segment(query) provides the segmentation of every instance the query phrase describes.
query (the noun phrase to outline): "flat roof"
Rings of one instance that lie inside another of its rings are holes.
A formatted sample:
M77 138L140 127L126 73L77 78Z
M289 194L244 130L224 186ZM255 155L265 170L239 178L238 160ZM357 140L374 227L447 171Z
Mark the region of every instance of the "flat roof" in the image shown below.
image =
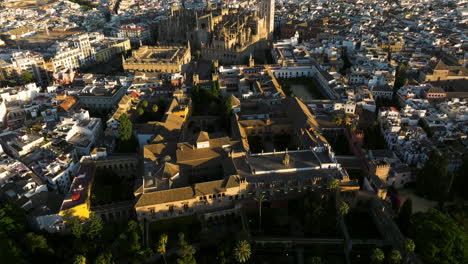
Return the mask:
M88 198L88 190L90 186L94 171L94 165L90 163L85 163L81 165L79 172L72 182L70 190L63 202L60 211L62 211L70 209L87 202ZM72 199L72 195L78 198L76 199Z
M289 165L284 165L283 161L285 157L286 153L270 153L255 155L248 157L251 168L257 173L265 171L282 170L297 168L299 169L304 168L316 167L320 166L320 162L312 151L296 151L292 152L288 152L287 155L289 155Z

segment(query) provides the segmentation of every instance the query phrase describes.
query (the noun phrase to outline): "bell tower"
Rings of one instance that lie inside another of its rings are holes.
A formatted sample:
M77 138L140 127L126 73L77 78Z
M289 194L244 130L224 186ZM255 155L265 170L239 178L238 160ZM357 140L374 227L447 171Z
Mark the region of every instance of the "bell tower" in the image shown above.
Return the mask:
M261 17L265 19L266 21L266 28L268 35L268 39L272 40L273 38L274 25L275 5L275 0L260 0L260 5L261 9L260 11Z

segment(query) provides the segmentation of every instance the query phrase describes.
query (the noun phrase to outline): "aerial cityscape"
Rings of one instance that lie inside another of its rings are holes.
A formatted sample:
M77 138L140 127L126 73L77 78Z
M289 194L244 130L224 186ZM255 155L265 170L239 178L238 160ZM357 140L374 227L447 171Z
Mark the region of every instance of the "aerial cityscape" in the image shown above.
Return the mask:
M0 0L0 264L54 263L73 264L236 264L468 264L468 0L459 0L15 0Z

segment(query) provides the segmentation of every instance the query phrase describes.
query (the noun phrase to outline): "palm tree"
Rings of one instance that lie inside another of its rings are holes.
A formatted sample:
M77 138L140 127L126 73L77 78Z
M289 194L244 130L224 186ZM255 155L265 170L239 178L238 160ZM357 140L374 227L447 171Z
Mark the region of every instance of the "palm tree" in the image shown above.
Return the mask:
M256 198L254 199L259 202L259 214L260 222L259 220L260 230L262 227L261 228L262 224L262 204L265 199L265 195L263 193L259 193L261 194L258 194Z
M411 239L406 239L404 245L405 258L405 262L408 262L410 255L414 252L415 248L415 244L413 240Z
M336 115L333 117L333 119L334 123L338 126L340 126L343 122L343 120L340 116Z
M316 256L313 257L309 258L311 259L308 259L307 263L312 264L322 264L323 262L321 258Z
M339 209L339 215L342 216L346 216L344 215L348 214L349 210L349 206L348 203L347 203L343 201L341 204L340 208Z
M371 257L372 263L374 264L378 264L383 263L383 262L385 258L384 252L381 249L377 248L376 249L375 248Z
M234 255L236 260L240 263L244 263L248 261L251 255L251 248L249 243L245 240L240 240L242 241L238 241L234 249Z
M397 250L392 250L391 254L390 255L390 263L393 264L397 264L401 263L402 258L401 253Z
M154 104L152 107L152 111L156 113L158 110L158 105Z
M82 255L77 255L74 257L73 264L86 264L86 258Z
M336 190L339 186L339 181L336 179L330 179L328 182L328 189L332 191L332 190Z
M167 264L167 262L165 258L167 244L168 242L168 238L167 234L161 234L160 238L156 247L156 252L162 255L164 262Z

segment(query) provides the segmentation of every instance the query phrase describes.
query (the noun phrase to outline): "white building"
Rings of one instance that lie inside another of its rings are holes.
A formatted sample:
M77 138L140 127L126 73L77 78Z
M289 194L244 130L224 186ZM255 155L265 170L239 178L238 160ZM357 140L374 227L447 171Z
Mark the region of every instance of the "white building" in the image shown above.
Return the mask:
M93 118L89 116L89 112L82 110L81 112L77 113L71 118L66 118L58 128L66 133L65 140L74 146L75 149L78 156L88 155L94 147L97 141L102 133L102 126L100 118Z
M0 128L3 128L5 126L6 122L7 109L6 104L6 100L5 100L2 98L0 98Z
M10 87L0 88L0 97L8 102L15 101L30 101L36 98L40 91L40 90L39 86L38 88L35 83L30 83L23 86L17 87Z
M69 40L57 43L56 46L55 56L52 59L53 68L54 72L60 69L76 69L85 66L89 65L96 61L94 48L90 45L90 38L87 33L75 36Z
M45 62L43 57L41 54L28 51L21 52L16 52L12 54L12 63L13 65L19 73L26 71L32 74L37 82L43 82L47 81L46 77L47 78Z
M119 30L117 34L117 37L131 39L129 40L133 43L145 43L151 40L151 32L149 28L150 27L145 26L132 24L128 24L123 26L119 28Z

